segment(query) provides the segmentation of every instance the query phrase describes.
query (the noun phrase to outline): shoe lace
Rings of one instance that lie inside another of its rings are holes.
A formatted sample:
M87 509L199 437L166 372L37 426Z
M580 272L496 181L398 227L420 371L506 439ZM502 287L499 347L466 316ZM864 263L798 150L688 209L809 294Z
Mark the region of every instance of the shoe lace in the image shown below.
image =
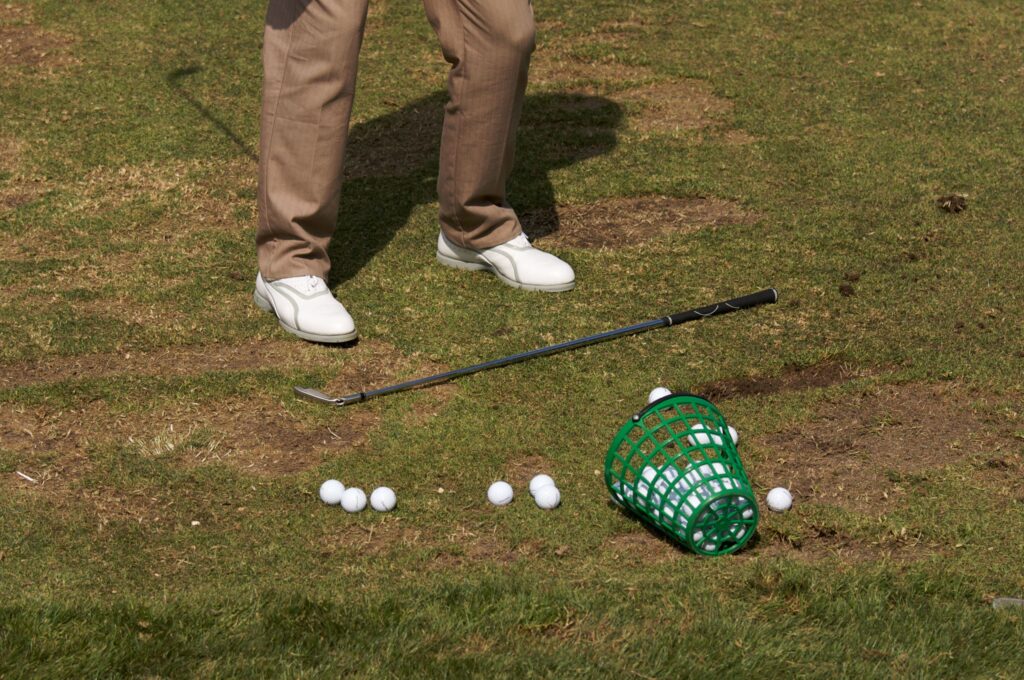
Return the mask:
M305 292L310 293L314 292L323 286L324 286L323 280L317 276L307 275L304 279L303 283L305 287Z

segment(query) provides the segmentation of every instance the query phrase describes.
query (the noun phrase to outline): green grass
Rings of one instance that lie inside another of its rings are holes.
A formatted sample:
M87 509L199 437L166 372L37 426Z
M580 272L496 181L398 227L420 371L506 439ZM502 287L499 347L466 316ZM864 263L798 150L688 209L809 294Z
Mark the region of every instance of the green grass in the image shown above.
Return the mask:
M748 223L661 237L621 250L554 249L573 263L581 285L570 295L529 295L434 264L436 146L446 67L418 3L374 1L363 52L350 151L353 162L372 163L380 146L411 155L391 177L363 173L345 182L331 284L359 323L363 341L354 349L294 346L302 361L274 365L289 338L251 304L263 1L74 3L34 0L0 12L6 25L28 21L61 38L53 71L13 61L0 66L0 150L14 149L0 164L0 677L454 676L711 677L729 675L1016 677L1024 660L1022 612L991 610L992 596L1021 596L1024 518L1020 262L1024 262L1024 166L1019 149L1024 120L1024 11L1018 2L852 3L537 0L539 66L552 57L605 66L573 83L535 82L526 101L510 198L519 211L649 194L730 199L756 217ZM829 360L849 368L848 377L829 385L736 395L718 404L741 433L740 450L759 493L787 481L761 473L792 452L779 439L889 384L980 430L942 447L928 466L889 476L904 492L896 502L852 509L800 496L791 514L764 516L757 541L736 556L705 560L673 548L609 505L598 471L615 430L657 383L686 388L737 378L767 380ZM400 394L341 413L295 402L289 386L353 379L413 377L430 362L454 367L662 315L769 285L780 288L781 304L465 378L454 388ZM320 433L368 429L367 440L282 475L245 467L247 407L279 414L320 451ZM701 79L733 109L707 130L673 133L644 130L645 107L629 92L680 78ZM267 343L269 357L222 370L92 374L73 371L75 362L209 346L212 354L255 341ZM526 460L560 482L564 506L544 514L523 497L500 511L483 501L488 482L515 474ZM326 477L399 491L396 513L347 516L318 502L315 488ZM935 198L954 191L968 195L969 209L953 216L937 209ZM20 379L37 361L61 371L54 382ZM859 274L852 297L839 293L848 273ZM727 142L731 128L754 137L748 145ZM238 408L237 426L211 417Z

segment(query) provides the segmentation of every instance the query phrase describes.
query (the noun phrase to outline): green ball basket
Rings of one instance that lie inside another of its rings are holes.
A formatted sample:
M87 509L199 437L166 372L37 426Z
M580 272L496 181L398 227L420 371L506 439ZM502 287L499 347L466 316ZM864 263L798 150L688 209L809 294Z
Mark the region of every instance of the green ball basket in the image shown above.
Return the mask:
M755 533L759 515L754 494L725 420L719 410L707 400L692 394L672 394L650 404L624 424L615 437L607 453L604 469L605 482L615 502L698 554L725 555L740 549Z

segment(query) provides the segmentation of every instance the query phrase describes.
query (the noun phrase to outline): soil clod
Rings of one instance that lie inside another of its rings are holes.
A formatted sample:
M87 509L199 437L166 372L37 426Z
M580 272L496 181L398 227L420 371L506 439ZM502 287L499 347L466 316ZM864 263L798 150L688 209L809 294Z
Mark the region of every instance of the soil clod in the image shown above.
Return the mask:
M967 207L967 197L959 194L953 194L937 198L938 207L946 212L957 213L964 211Z

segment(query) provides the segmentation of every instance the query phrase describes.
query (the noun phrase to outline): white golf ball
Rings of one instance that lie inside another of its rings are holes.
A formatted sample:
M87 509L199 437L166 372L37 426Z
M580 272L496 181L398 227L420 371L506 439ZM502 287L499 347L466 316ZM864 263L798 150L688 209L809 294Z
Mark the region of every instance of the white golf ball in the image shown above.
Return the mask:
M553 479L549 476L545 474L538 474L531 479L529 486L530 495L536 496L538 491L542 488L548 486L554 486L555 484Z
M341 500L342 507L346 512L353 513L361 512L367 506L367 500L364 490L353 487L345 490L342 495Z
M649 404L660 399L673 394L670 390L664 387L659 386L653 389L649 394L647 403Z
M375 511L382 512L389 512L395 508L397 501L395 492L391 489L387 487L379 487L372 492L370 498L370 505Z
M330 479L323 482L319 489L319 495L321 500L328 505L338 505L341 501L345 488L341 482L335 479Z
M497 506L503 506L512 502L514 494L511 485L503 481L498 481L491 484L487 492L488 501Z
M775 512L783 512L789 510L792 505L792 497L790 493L787 489L781 487L777 487L768 492L766 500L769 509Z
M738 444L738 439L739 439L737 430L733 426L728 426L728 431L733 442L734 446Z
M632 499L634 495L632 488L630 486L621 484L618 482L613 482L613 499L617 504L622 505L626 498Z
M722 437L718 434L706 434L700 431L708 429L701 423L697 423L691 426L691 429L697 431L687 436L693 446L705 446L713 441L715 445L722 446Z
M539 508L548 510L556 508L560 503L560 491L553 485L549 485L540 488L534 496L536 504Z

